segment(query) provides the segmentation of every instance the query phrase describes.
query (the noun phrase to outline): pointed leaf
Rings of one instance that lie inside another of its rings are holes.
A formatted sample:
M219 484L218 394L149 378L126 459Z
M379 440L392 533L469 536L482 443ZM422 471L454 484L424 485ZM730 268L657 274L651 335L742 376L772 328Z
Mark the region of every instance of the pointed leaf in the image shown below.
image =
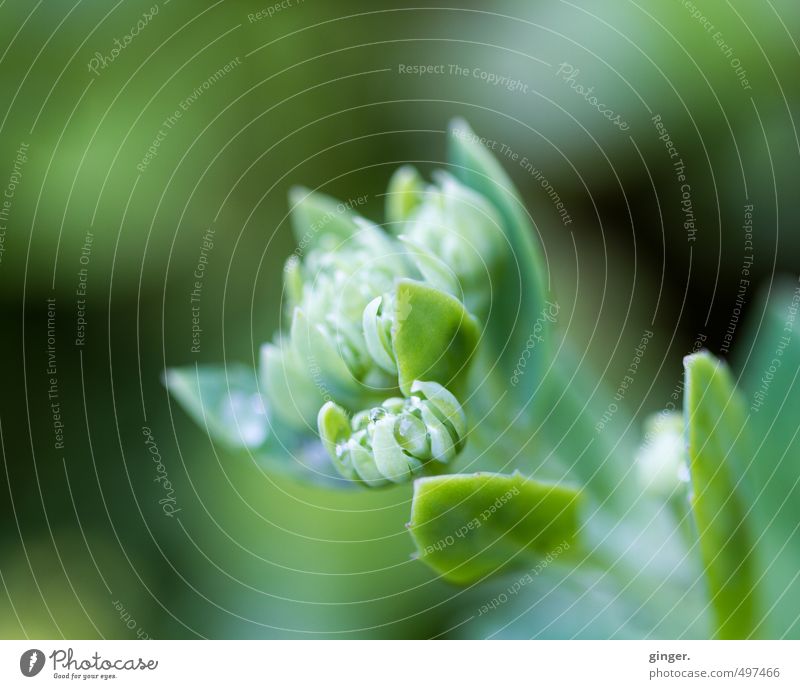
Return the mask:
M315 245L321 237L331 235L341 240L346 240L358 231L359 227L355 219L355 215L348 206L334 198L318 192L313 192L303 187L293 187L290 191L289 196L291 211L292 228L301 250L305 250Z
M165 372L164 381L168 390L202 428L207 428L212 438L234 448L240 447L255 448L263 444L268 437L269 425L263 400L258 392L256 375L252 369L241 365L218 366L212 365L199 365L195 367L173 368Z
M353 484L339 475L319 440L294 431L282 425L278 419L268 417L256 384L257 372L243 365L236 364L225 367L210 365L169 369L164 376L165 386L203 431L208 433L211 439L233 450L247 450L249 461L255 460L268 472L286 476L302 483L345 489L351 488Z
M414 167L409 165L404 165L397 169L392 176L387 189L386 198L385 213L389 231L395 234L400 232L403 224L422 200L425 187L424 181Z

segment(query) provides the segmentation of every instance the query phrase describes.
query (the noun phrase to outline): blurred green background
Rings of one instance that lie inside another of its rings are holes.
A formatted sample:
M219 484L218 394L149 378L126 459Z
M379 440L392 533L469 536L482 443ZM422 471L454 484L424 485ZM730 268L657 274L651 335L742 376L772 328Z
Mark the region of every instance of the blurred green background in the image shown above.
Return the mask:
M408 558L413 546L405 531L411 489L332 493L279 478L247 456L216 447L167 396L159 378L164 367L218 361L251 363L279 325L282 263L293 247L286 216L288 189L297 183L346 199L368 197L362 213L379 222L387 179L397 165L411 160L427 173L443 160L447 120L458 115L510 154L503 161L528 203L547 257L551 288L574 315L567 332L610 386L616 387L645 328L656 334L627 400L639 420L664 406L681 372L681 357L701 334L712 351L719 352L736 303L745 251L744 208L752 203L754 258L744 313L761 283L800 271L797 116L800 105L800 5L794 0L739 2L463 2L450 10L377 0L189 3L181 0L44 2L6 0L0 9L0 192L8 202L0 219L3 391L0 407L3 467L0 473L0 637L19 637L325 637L430 637L446 634L466 595ZM192 352L190 290L208 229L215 237L203 271L201 351ZM655 118L659 115L685 167L697 232L688 242L679 181ZM622 132L564 81L564 64L630 127ZM151 428L180 513L164 515L165 493L141 431ZM560 196L573 222L565 225L543 183L519 163L524 155ZM440 65L442 73L410 74L400 65ZM491 81L491 75L518 81L513 89ZM63 438L54 432L55 413L63 426Z

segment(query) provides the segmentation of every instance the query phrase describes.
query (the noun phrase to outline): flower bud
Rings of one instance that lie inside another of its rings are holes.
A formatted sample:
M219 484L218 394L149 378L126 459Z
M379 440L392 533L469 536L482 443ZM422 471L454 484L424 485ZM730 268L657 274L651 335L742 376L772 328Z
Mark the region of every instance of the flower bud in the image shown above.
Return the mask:
M299 246L287 262L284 271L285 294L289 309L290 327L278 346L266 345L262 358L261 378L278 417L294 428L313 427L320 405L332 399L357 409L375 403L397 388L397 373L384 358L376 360L371 353L363 329L364 309L375 298L393 291L397 279L417 275L412 263L406 259L402 245L380 228L353 213L348 206L323 195L296 189L292 193L292 219Z
M428 279L440 282L437 286L462 299L471 312L485 317L492 291L491 276L507 256L508 248L500 218L495 208L484 196L464 185L447 173L440 172L435 175L436 184L428 186L406 222L400 225L399 239L404 242L419 271Z
M481 327L458 295L462 292L459 276L435 253L434 226L425 219L436 206L415 171L407 167L393 178L395 205L387 212L414 235L402 239L353 213L350 207L325 196L301 190L292 190L292 220L299 247L286 263L284 277L290 327L274 343L263 347L260 376L275 418L296 430L312 429L315 422L334 465L343 476L373 486L407 481L414 475L451 461L462 448L467 427L457 398L466 388L471 361L481 339ZM449 178L441 178L448 192L434 192L443 213L451 213L452 205L469 196L474 208L476 195ZM456 240L444 237L439 246L450 246ZM350 420L347 411L357 411Z
M319 412L318 428L323 444L329 453L334 464L344 477L362 482L373 487L394 483L404 483L417 475L435 472L437 468L452 461L465 444L466 418L459 402L447 389L435 382L414 381L411 387L412 393L408 398L389 398L381 406L360 412L350 420L344 410L333 402L326 403Z

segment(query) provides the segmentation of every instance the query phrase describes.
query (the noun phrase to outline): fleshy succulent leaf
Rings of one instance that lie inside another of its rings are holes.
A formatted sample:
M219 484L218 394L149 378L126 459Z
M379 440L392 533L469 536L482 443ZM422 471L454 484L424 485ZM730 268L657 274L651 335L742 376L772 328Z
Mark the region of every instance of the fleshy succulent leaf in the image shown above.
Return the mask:
M363 329L367 350L378 366L392 375L397 373L397 367L388 349L390 345L382 335L379 314L383 301L383 297L376 297L365 307L362 319Z
M706 351L685 357L685 420L688 432L688 445L692 488L691 505L697 527L701 555L704 562L711 602L717 621L717 636L721 638L747 638L755 626L755 580L753 568L752 544L738 487L737 464L749 455L747 418L743 400L726 365Z
M385 213L389 231L396 234L401 230L402 226L422 200L425 187L425 183L415 167L408 165L404 165L397 169L390 179L386 196Z
M235 364L226 366L204 365L170 369L165 372L164 383L170 393L188 413L201 429L207 430L210 438L229 450L247 452L248 461L255 461L271 474L282 475L298 482L338 489L350 489L354 484L342 478L318 440L284 426L272 413L268 414L259 390L255 370L244 365Z
M345 478L356 479L356 472L352 464L342 460L343 455L338 452L337 445L347 440L350 434L350 422L346 412L332 401L328 401L320 409L317 422L321 441L336 467Z
M522 566L545 557L561 545L566 543L568 548L575 544L578 525L579 492L573 488L526 479L520 474L476 473L422 478L416 480L409 528L418 550L417 556L448 581L459 584L469 584L501 570Z
M232 448L256 448L264 443L269 433L269 424L264 404L258 390L255 372L242 365L235 364L227 366L204 365L195 367L175 368L167 370L164 379L165 384L171 394L201 427L207 428L212 438Z
M291 313L292 310L301 303L303 291L303 280L301 262L299 258L296 254L292 254L285 263L284 268L284 286L285 296L288 308L287 312Z
M303 187L293 187L289 193L292 226L296 240L303 250L314 246L323 236L333 236L340 240L346 240L360 229L355 219L357 217L346 205L334 198L322 193L312 191Z
M412 470L420 466L420 462L414 459L404 451L395 436L394 428L395 424L394 418L388 416L375 422L373 441L373 451L376 465L382 476L395 483L404 483L410 478Z
M400 389L407 395L411 393L411 386L414 380L432 380L440 383L458 394L464 381L470 360L480 340L480 329L475 320L460 301L450 295L423 283L410 280L399 280L396 289L395 315L392 338L397 363Z
M464 439L467 433L467 419L462 407L454 395L441 385L432 381L415 381L411 387L411 392L423 395L425 399L429 400L447 423L451 424L457 437Z
M422 408L422 418L430 438L431 448L431 452L441 463L448 463L456 456L456 447L452 435L444 424L433 412L429 405Z

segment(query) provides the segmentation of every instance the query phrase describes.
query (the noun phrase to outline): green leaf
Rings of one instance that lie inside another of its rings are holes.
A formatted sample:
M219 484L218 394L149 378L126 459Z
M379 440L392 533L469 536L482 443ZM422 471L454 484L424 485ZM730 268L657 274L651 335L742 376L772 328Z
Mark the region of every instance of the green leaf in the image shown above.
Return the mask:
M750 456L747 440L747 417L743 400L726 365L705 351L684 358L686 380L684 409L688 438L692 489L691 504L698 531L700 549L717 622L717 636L721 638L747 638L753 633L755 626L755 580L753 568L752 544L745 520L745 513L737 487L738 476L735 467Z
M409 165L404 165L397 169L390 179L386 195L385 214L389 232L399 235L404 223L423 199L425 187L425 182L414 167Z
M355 215L345 204L330 196L301 187L293 187L289 193L292 225L296 240L299 244L302 251L314 246L321 237L331 235L341 240L346 240L358 231L359 227L355 219Z
M449 161L454 167L453 173L460 180L489 199L499 212L510 249L508 268L496 276L493 292L497 297L493 302L486 334L494 340L495 348L499 356L498 365L503 376L510 378L529 337L534 323L547 308L545 265L541 257L531 223L513 183L500 164L480 141L465 121L457 119L451 122L449 130ZM530 372L525 385L517 387L515 392L530 395L546 366L548 346L541 346L530 352Z
M481 335L479 326L458 299L423 283L404 279L397 282L392 340L397 363L400 390L408 397L411 392L411 386L415 380L435 381L453 391L457 397L467 372L470 360L478 344Z
M318 428L321 441L323 445L340 474L346 478L353 480L358 477L354 468L343 463L337 450L337 445L347 440L352 432L349 418L344 410L332 401L328 401L321 408L318 415Z
M269 424L262 398L258 391L256 373L246 366L234 364L226 366L206 365L168 369L165 373L164 382L167 389L201 427L206 428L213 439L233 448L257 448L266 441L269 430Z
M251 458L268 471L288 477L302 483L349 490L353 484L339 475L319 440L305 433L299 433L283 425L278 419L270 418L258 390L257 373L247 366L235 364L226 366L204 365L166 370L164 377L165 386L203 431L208 433L211 439L232 450L246 450Z
M421 478L415 481L411 517L409 528L418 550L417 556L449 581L459 584L468 584L498 571L545 559L555 551L567 550L574 545L578 524L579 492L573 488L526 479L520 474L478 473Z
M459 402L446 388L435 382L415 381L411 387L411 393L420 394L436 408L444 421L450 424L460 445L464 442L468 429L466 416Z

